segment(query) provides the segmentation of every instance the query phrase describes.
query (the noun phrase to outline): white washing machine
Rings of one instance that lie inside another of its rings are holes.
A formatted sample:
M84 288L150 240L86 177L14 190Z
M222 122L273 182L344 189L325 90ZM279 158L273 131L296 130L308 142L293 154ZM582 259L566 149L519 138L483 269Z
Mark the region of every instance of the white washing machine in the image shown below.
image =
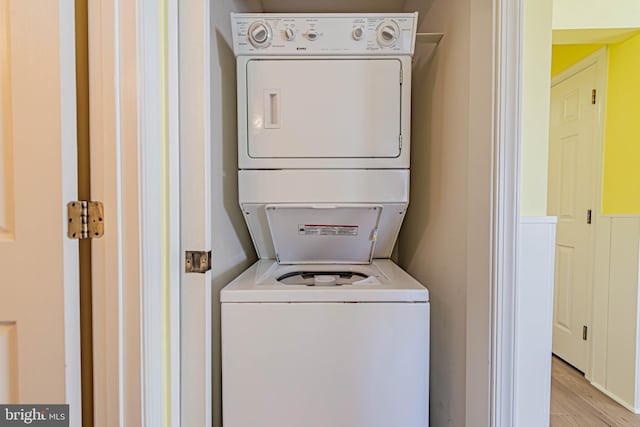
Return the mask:
M240 204L260 260L221 291L222 337L223 423L225 427L325 427L428 426L429 407L429 301L427 289L389 260L408 205L409 187L410 74L417 14L233 14L234 48L238 61L239 189Z

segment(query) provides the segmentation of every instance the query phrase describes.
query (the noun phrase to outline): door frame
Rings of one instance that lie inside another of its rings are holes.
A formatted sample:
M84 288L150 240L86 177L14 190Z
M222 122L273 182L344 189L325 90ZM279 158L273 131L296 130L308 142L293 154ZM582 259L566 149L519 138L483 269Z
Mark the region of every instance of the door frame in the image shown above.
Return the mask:
M488 303L484 308L489 311L488 335L491 342L488 372L489 376L490 416L487 425L498 427L516 424L515 400L516 380L516 329L518 236L518 228L520 213L520 152L521 140L522 78L523 0L495 0L494 34L493 109L494 125L492 142L493 162L491 169L492 178L491 234L490 241L491 261L490 284L488 292ZM467 318L467 325L474 320Z
M492 164L487 172L491 175L491 228L487 242L490 246L491 263L487 289L480 292L488 298L468 313L467 325L474 324L475 339L467 341L467 356L485 354L489 343L486 365L467 372L467 389L485 390L489 397L486 407L475 406L467 412L467 419L486 420L486 425L497 426L513 424L514 416L516 274L519 207L520 145L520 114L522 86L522 1L494 0L493 55L489 58L492 62L493 102ZM126 326L140 327L145 349L123 349L118 345L124 337L124 329L108 336L113 348L102 345L118 363L117 378L122 379L123 353L130 359L142 350L141 371L145 388L139 387L148 405L170 405L172 425L181 425L174 415L180 411L176 396L180 393L180 381L162 381L163 399L148 388L153 384L158 385L163 375L176 379L175 358L167 365L162 358L164 341L152 331L164 308L170 305L170 354L179 354L179 322L174 300L164 300L153 285L125 288L119 282L119 289L125 298L140 292L144 301L146 317L130 318ZM187 62L191 67L179 71L196 73L193 80L179 90L181 96L192 96L202 102L189 108L201 127L195 136L184 128L182 137L209 137L211 129L209 110L210 77L205 71L209 64L209 1L188 2L191 9L185 10L180 3L180 23L190 23L190 32L197 44L191 49L178 51L178 34L175 20L178 0L161 0L159 7L172 11L156 38L142 26L135 26L147 52L154 47L168 54L174 64ZM175 286L178 276L183 287L188 281L202 298L200 307L192 307L202 323L203 342L198 354L189 355L194 365L189 369L201 369L203 392L199 400L188 404L207 425L211 419L211 353L211 336L206 334L211 318L209 274L185 277L180 270L181 249L179 220L172 209L166 218L145 210L139 218L147 227L156 221L166 235L165 249L169 254L150 256L136 246L145 268L157 273ZM168 181L158 181L148 178L140 183L141 195L158 194L166 200L181 200L179 167L175 162L179 155L178 134L179 110L174 106L168 110L165 104L170 136L161 157L168 166ZM120 425L124 425L123 394L121 382L108 387L108 393L104 395L113 406L119 402ZM201 241L181 242L205 250L211 247L209 236L210 218L199 218ZM171 97L178 94L178 74L176 68L161 62L168 73L163 81ZM99 302L112 318L123 308L115 290L110 301ZM140 99L139 113L147 111L153 101L162 102L162 98L147 94L148 98ZM140 124L152 127L158 116L143 114L137 118ZM153 162L153 151L140 150L140 163ZM148 66L136 83L159 76ZM144 3L153 10L150 0L135 0L139 11ZM106 378L101 378L101 386L110 385ZM209 198L193 201L205 205ZM121 96L120 101L131 102L126 96ZM123 74L132 72L119 67ZM146 418L143 425L153 425Z
M482 49L472 53L476 61L491 61L491 75L472 72L471 81L477 87L486 87L486 78L491 78L492 127L490 134L491 165L479 164L478 174L487 173L491 179L486 192L490 194L488 217L491 229L473 245L489 251L490 262L486 265L473 265L473 270L482 272L481 285L467 291L473 292L474 302L467 307L467 326L474 331L467 338L466 418L479 425L494 426L513 425L515 401L515 328L517 252L518 242L520 154L520 117L522 85L522 0L488 0L477 6L480 12L471 24L481 26L492 21L493 31L476 29L479 34L490 34L492 45L490 55ZM180 25L189 28L188 34L180 34L180 41L190 48L180 51L181 75L185 85L180 87L180 102L189 112L190 122L182 128L182 140L194 143L182 145L181 150L189 149L188 157L195 156L192 150L199 150L198 138L207 141L211 134L210 106L211 78L205 71L210 65L211 22L209 2L205 0L180 0ZM209 273L201 276L182 276L181 287L190 289L189 300L200 301L189 315L196 328L184 332L203 339L197 347L191 348L188 370L201 372L200 379L191 379L183 373L182 382L193 382L204 398L183 403L189 404L189 417L209 423L212 415L211 364L211 298ZM211 246L210 235L209 194L196 198L181 193L182 203L190 205L188 229L182 230L183 246L208 250ZM182 179L181 185L208 188L210 168L208 144L204 145L198 170L203 176ZM484 7L491 7L492 17L483 16ZM484 212L478 220L485 220Z
M105 235L92 242L94 391L95 426L139 426L180 425L179 394L174 391L180 389L179 282L180 267L179 244L179 210L170 201L178 199L177 80L177 0L97 0L88 3L91 177L92 197L105 205Z
M561 83L592 66L595 66L597 99L597 122L595 126L595 139L593 150L595 187L594 192L592 222L592 236L587 250L591 257L591 281L587 285L588 292L587 299L588 303L586 311L587 317L586 322L591 333L587 346L585 379L592 381L594 370L594 347L599 336L595 333L596 329L594 325L594 310L597 305L595 298L595 279L598 266L596 255L599 246L605 244L597 239L597 232L602 216L602 197L604 173L603 161L604 157L604 151L606 99L608 72L608 48L604 46L551 78L551 88Z

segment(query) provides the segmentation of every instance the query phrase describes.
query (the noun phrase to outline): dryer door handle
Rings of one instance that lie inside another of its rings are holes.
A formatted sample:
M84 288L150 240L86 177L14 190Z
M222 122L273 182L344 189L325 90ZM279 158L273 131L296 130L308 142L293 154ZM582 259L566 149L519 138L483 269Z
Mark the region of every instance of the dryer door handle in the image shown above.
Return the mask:
M281 98L279 89L267 89L264 93L265 115L264 129L277 129L281 127Z

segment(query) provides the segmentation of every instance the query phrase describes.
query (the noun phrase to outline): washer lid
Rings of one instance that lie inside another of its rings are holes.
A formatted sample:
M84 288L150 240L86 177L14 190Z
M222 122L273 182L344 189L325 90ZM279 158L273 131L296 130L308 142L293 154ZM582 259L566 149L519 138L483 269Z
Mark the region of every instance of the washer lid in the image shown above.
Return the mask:
M382 209L382 205L368 204L268 204L265 208L277 259L280 264L368 264L372 261Z

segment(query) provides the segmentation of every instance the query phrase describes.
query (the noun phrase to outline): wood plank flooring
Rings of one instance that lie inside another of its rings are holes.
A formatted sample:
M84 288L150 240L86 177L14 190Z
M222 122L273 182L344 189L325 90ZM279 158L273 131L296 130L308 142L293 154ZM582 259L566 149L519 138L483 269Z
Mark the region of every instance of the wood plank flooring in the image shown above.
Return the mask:
M640 415L636 415L626 409L595 388L584 378L583 374L557 357L553 355L552 362L550 427L600 427L609 426L613 427L640 426Z

